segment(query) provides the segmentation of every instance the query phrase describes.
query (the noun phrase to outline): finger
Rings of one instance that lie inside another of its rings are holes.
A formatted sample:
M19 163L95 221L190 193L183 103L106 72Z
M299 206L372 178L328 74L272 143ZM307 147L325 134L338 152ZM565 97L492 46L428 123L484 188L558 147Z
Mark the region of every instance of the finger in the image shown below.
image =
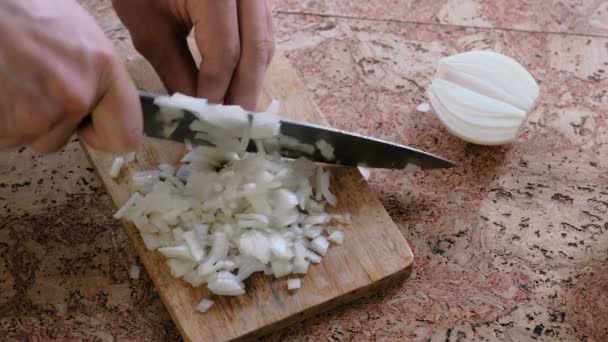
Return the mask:
M186 42L190 25L172 19L171 15L161 8L152 4L147 5L145 18L137 11L142 11L142 6L137 5L137 1L114 0L113 3L118 15L130 32L134 46L151 64L160 78L169 93L178 92L192 96L196 94L198 69Z
M92 123L79 131L83 140L94 148L101 150L118 153L123 153L133 150L141 141L143 134L142 112L136 89L123 66L117 62L113 62L109 65L107 76L103 82L102 93L100 100L92 113Z
M54 126L51 131L47 133L33 141L30 145L33 150L39 153L49 153L57 151L67 144L75 129L75 127L79 123L67 120ZM68 118L71 116L64 116Z
M19 142L14 138L4 137L6 138L0 138L0 150L6 149L19 145Z
M240 47L237 10L236 0L201 0L192 3L189 13L195 29L195 40L201 56L201 62L199 68L197 92L197 96L208 99L211 103L223 103L227 91L240 56Z
M241 57L228 92L227 103L240 105L246 109L255 110L256 105L259 97L266 69L274 53L274 43L272 29L271 14L266 0L238 0L238 6L239 26L241 42Z
M187 36L171 32L165 32L154 39L153 44L141 42L139 38L134 38L137 49L151 64L159 76L163 84L169 93L173 93L177 92L192 96L196 95L198 69L188 47L186 40ZM141 38L145 40L148 38Z

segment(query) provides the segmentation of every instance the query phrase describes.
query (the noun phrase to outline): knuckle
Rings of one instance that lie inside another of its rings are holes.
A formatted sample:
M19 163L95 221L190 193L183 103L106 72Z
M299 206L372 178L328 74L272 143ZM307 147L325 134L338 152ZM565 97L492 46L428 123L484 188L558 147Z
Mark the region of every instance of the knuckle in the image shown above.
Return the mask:
M57 152L64 146L63 144L54 142L55 143L41 142L34 142L29 146L36 152L42 154L48 154L52 153Z
M31 112L23 112L18 114L18 119L16 122L16 127L17 135L21 137L20 141L21 140L28 142L30 142L45 134L51 130L55 122L51 120L49 115L37 115Z
M131 36L133 45L137 51L142 55L146 57L152 55L157 48L158 50L158 40L151 36L147 34L132 33Z
M273 40L265 39L267 40L260 40L255 42L252 46L252 56L255 62L261 65L268 65L273 57L275 50L275 44Z
M87 97L82 94L78 93L77 90L68 90L63 92L62 98L60 100L66 114L72 116L76 116L80 117L86 114L90 109L91 104Z
M240 44L227 44L219 48L203 57L206 61L208 63L215 69L222 72L227 71L231 72L235 69L238 64L241 57L241 51Z
M93 56L96 66L100 67L101 70L105 70L111 66L118 62L117 58L112 48L101 47L93 51Z
M125 153L130 151L137 147L141 142L143 137L142 133L133 131L123 135L118 138L112 140L112 144L114 145L109 148L117 152Z

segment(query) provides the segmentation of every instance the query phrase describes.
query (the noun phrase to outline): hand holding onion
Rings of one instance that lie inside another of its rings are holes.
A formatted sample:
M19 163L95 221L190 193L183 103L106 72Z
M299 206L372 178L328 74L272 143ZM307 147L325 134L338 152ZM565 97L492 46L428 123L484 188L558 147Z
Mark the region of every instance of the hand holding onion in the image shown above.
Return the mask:
M165 86L172 93L176 92L207 99L210 103L218 103L239 105L250 110L255 110L266 68L272 57L274 48L271 14L266 0L113 0L116 11L130 32L136 49L149 60L159 75ZM203 61L197 66L189 50L186 39L192 29Z

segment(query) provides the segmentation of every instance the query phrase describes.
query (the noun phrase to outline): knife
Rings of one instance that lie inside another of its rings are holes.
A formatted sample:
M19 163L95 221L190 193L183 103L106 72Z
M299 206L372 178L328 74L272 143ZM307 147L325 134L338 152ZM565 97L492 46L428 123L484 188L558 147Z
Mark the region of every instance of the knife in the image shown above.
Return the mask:
M300 143L315 146L318 141L323 140L331 145L334 149L334 159L330 160L324 157L320 150L316 147L313 155L294 149L287 145L281 145L279 152L282 156L289 158L305 157L315 162L351 166L361 166L373 168L398 169L403 169L410 165L417 166L423 169L432 169L447 168L455 166L453 162L426 152L406 146L328 127L292 120L280 119L280 135L286 136L296 140ZM187 140L196 145L212 146L213 145L197 136L197 132L190 129L190 125L193 121L198 120L196 116L187 110L182 110L184 114L177 127L168 137L163 129L165 125L157 120L157 114L161 108L154 103L157 96L166 96L141 91L139 95L144 117L144 134L150 137L174 140L182 143ZM252 141L246 149L250 152L256 152L257 148ZM248 113L252 117L255 113Z
M334 158L330 160L325 157L317 147L311 155L299 149L294 149L292 144L280 144L279 152L283 157L294 158L304 157L316 162L349 166L361 166L373 168L402 169L412 166L427 170L454 167L454 163L448 160L424 151L403 145L328 127L292 120L280 119L280 135L291 138L289 140L315 147L318 141L323 140L334 148ZM195 145L214 146L208 141L201 139L197 132L190 129L191 122L199 119L187 109L181 109L184 115L179 121L176 129L167 137L165 129L165 123L158 121L157 117L160 107L155 104L155 98L163 95L140 91L139 97L143 113L144 132L148 137L173 140L182 143L189 141ZM248 152L257 152L257 146L251 141L247 148ZM83 127L91 122L90 114L80 123L79 127ZM250 121L254 113L248 113Z

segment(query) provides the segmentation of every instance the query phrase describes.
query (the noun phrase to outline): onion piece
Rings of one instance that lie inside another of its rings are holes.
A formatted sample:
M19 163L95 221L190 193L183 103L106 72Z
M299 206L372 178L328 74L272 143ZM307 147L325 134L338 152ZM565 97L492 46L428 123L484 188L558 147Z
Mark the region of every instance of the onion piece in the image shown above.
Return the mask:
M428 103L420 103L416 108L417 111L425 113L429 111L430 109L430 104Z
M222 271L217 273L212 276L208 283L208 287L211 292L218 295L231 296L237 296L242 294L245 292L244 288L244 284L233 274L226 271Z
M129 275L131 279L139 279L140 275L141 269L140 267L136 265L132 265L129 272Z
M294 278L292 279L288 279L287 284L288 290L292 290L299 289L301 286L301 280L298 278Z
M335 158L334 152L335 150L333 146L328 143L324 140L318 140L315 145L320 152L323 157L328 161L333 161Z
M215 302L212 300L206 299L204 299L197 305L196 310L203 313L208 311L214 304Z
M293 259L294 255L293 251L289 247L287 241L281 236L277 234L273 234L270 238L270 249L272 253L276 258L284 260L288 260Z
M335 230L335 231L331 233L327 239L332 242L336 243L337 244L343 244L345 238L345 234L343 230Z
M143 198L138 192L134 192L131 196L127 202L112 216L116 219L120 219L124 217L128 212L130 210L134 207L137 202L143 199Z
M312 239L318 236L322 233L323 229L323 226L315 225L307 225L303 227L303 234L307 237Z
M271 262L272 271L276 278L279 278L290 274L293 270L293 264L290 262L286 260L275 260Z
M186 260L190 260L190 262L193 258L193 257L189 248L185 245L177 245L179 246L174 246L162 247L158 249L158 251L168 258L174 258Z
M258 260L265 264L269 263L271 252L269 242L267 238L263 233L256 231L251 231L245 233L241 235L239 245L239 249L241 253L255 257Z
M310 242L309 247L310 249L319 254L322 256L325 256L329 247L329 243L327 239L321 235L316 237Z
M337 204L337 200L336 196L332 193L331 192L329 188L330 186L330 175L329 171L325 172L321 170L321 192L323 196L327 201L330 204L335 207Z
M171 275L175 278L180 278L192 270L198 265L194 262L189 260L173 259L167 259L166 263L169 267Z
M264 264L258 260L246 259L239 264L239 269L237 274L237 278L242 281L248 278L252 274L256 272L260 272L265 270L265 264Z
M110 170L109 174L111 178L116 178L118 177L123 166L125 162L125 161L124 157L120 156L119 156L114 159L114 160Z
M307 250L306 253L306 259L313 263L317 264L321 262L322 258L321 256L310 250Z
M198 238L195 231L188 231L181 234L191 254L193 260L198 262L202 260L205 254L204 250L201 246Z

